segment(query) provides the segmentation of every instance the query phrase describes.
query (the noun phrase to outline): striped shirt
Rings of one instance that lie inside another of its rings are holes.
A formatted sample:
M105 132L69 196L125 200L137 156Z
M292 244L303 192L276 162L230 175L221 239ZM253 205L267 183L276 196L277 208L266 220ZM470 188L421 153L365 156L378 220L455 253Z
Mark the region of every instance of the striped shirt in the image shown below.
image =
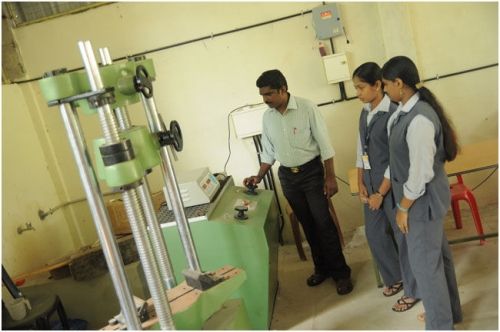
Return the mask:
M320 154L323 161L331 158L336 154L330 142L326 124L318 108L313 102L306 99L289 95L289 100L286 111L282 114L277 110L273 108L269 108L263 115L262 137L263 149L261 157L261 162L273 165L277 159L281 165L288 167L293 167L301 165L315 158Z

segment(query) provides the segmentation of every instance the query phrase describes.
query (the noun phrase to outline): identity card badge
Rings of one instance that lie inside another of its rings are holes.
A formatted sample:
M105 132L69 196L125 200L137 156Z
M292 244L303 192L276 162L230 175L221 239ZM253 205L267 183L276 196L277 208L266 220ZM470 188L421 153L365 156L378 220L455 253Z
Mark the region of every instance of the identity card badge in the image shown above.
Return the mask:
M362 155L362 160L364 168L364 169L368 170L372 169L371 168L369 161L368 155L366 153Z

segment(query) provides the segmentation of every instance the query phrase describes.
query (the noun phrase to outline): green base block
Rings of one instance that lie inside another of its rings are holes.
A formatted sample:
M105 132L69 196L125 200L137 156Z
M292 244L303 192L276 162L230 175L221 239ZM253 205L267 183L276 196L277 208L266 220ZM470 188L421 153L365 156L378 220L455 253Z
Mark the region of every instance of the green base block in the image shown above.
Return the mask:
M233 296L242 298L248 311L249 320L252 329L265 330L269 328L278 285L277 278L278 243L279 220L277 204L272 191L258 190L259 196L249 196L244 193L244 188L232 186L227 188L209 220L190 223L190 228L196 248L201 267L205 271L212 271L225 264L243 269L247 274L247 280ZM182 270L188 266L176 226L162 228L177 281L183 281ZM247 212L249 217L246 221L238 221L234 219L234 206L238 200L247 200L255 204L255 209Z
M241 299L235 299L227 301L223 304L221 309L212 315L205 323L202 328L204 330L250 330L251 327L246 309L244 303Z
M224 326L235 326L244 329L248 329L249 325L246 309L241 299L230 301L227 300L240 288L245 281L247 276L242 269L238 273L205 291L194 290L179 297L170 302L170 306L174 312L173 317L174 325L177 330L201 330L205 325L207 321L212 321L211 325L216 329L225 329ZM191 299L194 297L193 303L185 308L180 310L177 308L185 302ZM155 330L160 329L159 322L150 327ZM211 319L215 317L220 319ZM221 315L225 318L219 317ZM219 326L219 328L214 327Z
M176 313L173 318L177 330L197 330L201 329L205 321L221 308L225 301L233 295L240 287L246 279L246 274L243 272L211 288L200 293L198 300L190 307L184 311Z

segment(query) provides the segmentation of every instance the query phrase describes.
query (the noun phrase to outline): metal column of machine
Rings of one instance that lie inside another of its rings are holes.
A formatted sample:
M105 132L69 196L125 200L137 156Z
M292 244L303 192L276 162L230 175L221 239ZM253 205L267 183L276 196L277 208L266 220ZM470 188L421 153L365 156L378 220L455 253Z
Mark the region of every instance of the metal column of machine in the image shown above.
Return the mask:
M109 221L99 186L92 167L77 117L75 108L68 104L61 104L59 107L64 124L84 188L91 212L107 264L126 324L129 328L139 330L141 327L139 319L137 315L131 289L126 276L122 259L112 230Z
M183 271L184 276L188 285L202 290L210 288L221 281L216 278L214 278L212 274L203 272L201 268L194 244L189 224L185 212L179 188L170 156L168 146L172 146L179 152L182 148L182 135L178 124L175 120L170 122L170 130L168 131L157 110L153 95L152 81L147 70L144 66L140 65L136 68L135 85L136 90L141 93L141 99L146 110L147 118L150 132L160 134L160 141L167 144L161 146L160 151L162 171L168 194L176 220L180 237L182 242L184 251L188 262L188 269ZM141 61L144 58L136 58Z
M147 178L147 174L151 172L151 169L147 169L142 180L143 183L137 187L137 190L149 229L151 242L153 247L153 252L158 263L158 267L166 288L170 289L177 285L168 253L161 231L151 198L150 187ZM129 115L125 105L113 109L115 115L118 122L119 127L121 131L125 131L132 128L131 127ZM102 65L112 65L112 60L107 48L100 48L99 51L101 58Z
M78 44L86 75L74 74L76 75L65 74L65 71L54 72L49 79L39 82L50 106L59 105L82 180L95 222L122 311L127 328L140 329L141 324L137 315L136 309L113 234L94 171L90 162L81 130L76 115L76 106L86 105L87 113L97 114L105 138L94 141L99 178L106 180L109 186L121 191L127 215L144 271L144 275L154 303L161 329L174 329L173 319L166 294L166 286L162 283L158 265L153 254L146 228L144 212L150 208L143 209L140 198L146 193L141 188L145 171L152 162L146 164L139 159L141 153L134 150L135 137L122 137L117 127L117 121L110 105L115 103L114 87L105 87L89 40Z
M152 84L155 74L152 61L144 58L127 59L125 63L113 64L107 49L100 49L102 66L98 66L89 40L77 44L84 64L84 71L68 72L64 69L47 73L39 83L43 95L50 106L58 106L61 113L99 237L123 315L123 323L129 329L140 330L142 316L138 314L104 202L98 180L105 181L108 186L121 193L127 215L142 265L147 285L149 289L161 329L175 329L174 320L167 296L167 289L177 287L171 263L151 200L151 196L146 176L154 166L160 165L171 202L173 206L183 247L189 266L183 272L188 285L203 291L208 290L207 296L229 296L227 277L216 276L216 273L202 272L181 198L170 155L169 146L177 151L182 151L182 134L177 121L171 121L169 130L164 124L156 108L152 93ZM88 115L98 114L103 137L93 140L93 151L95 155L95 170L92 165L77 114L77 109ZM136 103L143 101L150 132L145 126L132 126L125 105Z
M174 329L173 319L164 287L161 282L161 278L158 266L153 255L151 244L148 237L145 222L144 212L140 203L137 188L142 185L142 178L138 180L124 185L120 187L125 208L143 268L148 286L159 318L160 325L162 329ZM133 149L130 140L121 140L118 134L117 123L111 108L109 97L105 97L96 103L102 105L97 107L101 125L104 133L105 143L100 149L105 165L108 166L117 164L125 160L131 160L135 158ZM98 67L89 41L78 43L92 91L96 92L104 88Z

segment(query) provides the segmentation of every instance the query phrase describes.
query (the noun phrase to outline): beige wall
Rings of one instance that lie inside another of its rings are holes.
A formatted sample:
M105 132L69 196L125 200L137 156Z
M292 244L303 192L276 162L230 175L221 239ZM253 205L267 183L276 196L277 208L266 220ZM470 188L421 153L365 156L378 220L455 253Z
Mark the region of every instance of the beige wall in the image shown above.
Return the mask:
M165 121L176 120L180 122L185 140L184 150L175 164L176 169L209 166L213 172L222 171L227 155L227 114L236 107L260 101L254 81L263 70L280 68L287 77L291 93L308 98L319 104L340 98L338 86L326 84L310 14L305 14L298 17L150 54L158 74L154 86L157 106ZM97 239L86 203L73 204L40 222L36 212L84 195L57 109L47 109L35 83L3 87L3 205L3 258L12 274L20 273ZM84 12L16 29L14 33L29 77L36 77L49 70L62 67L73 68L82 66L76 42L89 39L95 49L107 46L114 58L136 53L309 10L321 3L129 3L112 4ZM498 62L498 3L356 3L340 2L339 6L350 43L340 36L334 39L335 51L348 53L351 71L365 61L375 61L381 64L393 55L404 54L414 58L424 79ZM498 107L497 67L427 83L441 100L456 126L461 142L470 143L497 136ZM322 107L336 152L335 165L338 176L346 180L348 170L354 167L358 116L362 103L354 100ZM237 140L232 130L231 135L232 154L227 170L239 184L244 177L255 173L258 167L253 142ZM359 201L350 195L348 187L339 182L340 191L333 200L345 234L362 225ZM476 191L481 204L497 202L497 175ZM80 115L87 140L100 136L96 118ZM145 123L142 107L135 105L130 108L134 123ZM14 228L30 220L37 230L18 235ZM465 178L473 185L480 182L489 172L481 172ZM161 189L161 178L156 170L150 181L154 191ZM348 96L354 96L353 84L348 80L346 87ZM285 229L285 239L291 239L288 225ZM11 143L27 140L30 136L29 144Z
M59 212L41 222L38 217L38 208L44 209L58 204L63 197L58 193L57 180L52 178L55 165L46 155L52 146L45 140L39 138L45 136L40 131L41 127L37 117L38 110L31 100L29 86L3 86L2 119L3 126L2 131L2 181L3 185L2 196L2 262L11 274L15 274L37 267L46 262L62 256L72 250L78 242L79 233L86 228L84 223L77 223L75 218L69 214ZM20 226L25 228L25 223L31 223L35 229L18 234L16 229Z

